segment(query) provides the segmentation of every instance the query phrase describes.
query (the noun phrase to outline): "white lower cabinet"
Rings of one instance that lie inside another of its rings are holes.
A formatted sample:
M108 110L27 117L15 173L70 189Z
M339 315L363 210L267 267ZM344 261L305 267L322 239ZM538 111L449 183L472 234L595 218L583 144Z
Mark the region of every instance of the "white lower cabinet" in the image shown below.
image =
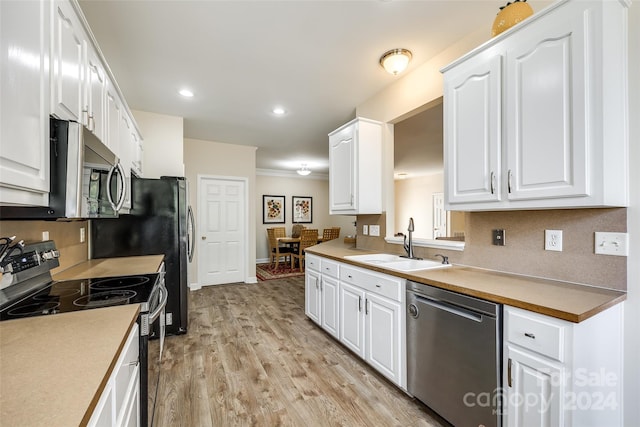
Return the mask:
M312 320L318 324L321 324L321 314L320 277L320 273L311 269L307 266L305 273L305 314Z
M508 306L504 307L504 393L505 425L511 427L571 426L575 427L622 426L621 406L622 402L622 303L579 323L573 323Z
M405 283L403 279L308 254L306 262L305 293L305 314L350 350L363 359L379 372L397 385L406 390L406 341L405 337L406 323L404 315L405 295Z
M403 279L348 265L341 265L340 272L341 298L340 303L340 341L346 346L356 353L387 378L402 388L406 389L406 343L405 338L406 324L404 316L405 288Z
M124 426L131 427L140 425L140 396L139 392L140 384L139 339L139 325L134 324L112 373L98 402L88 425L90 427L116 427Z
M338 339L339 336L339 284L338 279L322 275L321 284L321 327Z

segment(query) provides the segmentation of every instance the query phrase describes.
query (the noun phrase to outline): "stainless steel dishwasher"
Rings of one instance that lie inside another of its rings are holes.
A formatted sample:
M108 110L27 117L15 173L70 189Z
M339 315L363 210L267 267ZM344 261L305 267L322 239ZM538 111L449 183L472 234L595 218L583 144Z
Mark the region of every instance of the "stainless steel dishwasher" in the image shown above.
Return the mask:
M462 427L479 426L496 427L501 425L501 353L502 309L501 305L422 284L407 281L407 357L408 391L414 396L455 426Z

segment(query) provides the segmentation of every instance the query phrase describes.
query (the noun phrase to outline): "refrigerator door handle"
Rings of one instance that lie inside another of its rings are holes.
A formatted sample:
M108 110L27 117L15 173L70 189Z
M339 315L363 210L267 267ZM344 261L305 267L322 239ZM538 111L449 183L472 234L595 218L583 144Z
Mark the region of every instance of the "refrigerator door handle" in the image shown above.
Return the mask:
M195 221L193 211L191 207L192 206L188 206L188 221L189 223L187 241L187 248L188 260L190 264L193 259L195 251L194 238L195 240Z

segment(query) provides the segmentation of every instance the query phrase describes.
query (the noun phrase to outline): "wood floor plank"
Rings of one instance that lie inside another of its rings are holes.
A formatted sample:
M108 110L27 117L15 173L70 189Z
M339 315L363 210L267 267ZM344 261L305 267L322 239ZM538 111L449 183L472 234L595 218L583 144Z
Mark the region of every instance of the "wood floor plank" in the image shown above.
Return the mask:
M211 286L189 293L189 326L187 334L167 337L161 366L154 425L159 427L242 426L343 426L347 427L372 426L405 426L438 427L449 425L423 405L414 401L308 319L304 313L304 277L297 277L249 284L238 284ZM150 343L150 352L157 351L157 340Z

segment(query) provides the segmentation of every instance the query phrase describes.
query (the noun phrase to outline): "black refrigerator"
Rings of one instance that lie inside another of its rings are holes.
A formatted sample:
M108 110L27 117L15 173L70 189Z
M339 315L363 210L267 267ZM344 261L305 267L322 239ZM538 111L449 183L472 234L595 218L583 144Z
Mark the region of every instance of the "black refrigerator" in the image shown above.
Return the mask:
M131 187L132 205L130 213L111 219L96 219L91 221L91 258L98 258L163 254L166 272L165 278L168 297L166 308L166 335L186 334L188 323L188 266L193 256L193 238L195 230L194 218L188 199L186 179L181 177L163 177L159 179L149 179L132 177Z

